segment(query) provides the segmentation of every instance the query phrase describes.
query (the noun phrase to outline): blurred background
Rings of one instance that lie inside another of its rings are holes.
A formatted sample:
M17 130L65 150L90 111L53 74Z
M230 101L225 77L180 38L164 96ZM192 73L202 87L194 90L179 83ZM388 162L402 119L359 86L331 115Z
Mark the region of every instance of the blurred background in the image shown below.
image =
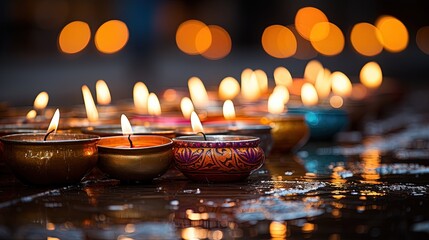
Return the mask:
M345 73L354 82L358 81L359 71L366 62L375 61L381 66L384 76L394 79L406 87L426 87L429 74L429 19L427 15L429 4L424 1L391 1L385 0L345 1L341 0L309 1L283 0L276 1L178 0L137 1L127 0L15 0L0 2L0 26L1 30L0 47L0 102L9 106L30 106L38 92L45 91L49 93L51 105L62 106L82 104L81 85L86 84L94 92L96 80L103 79L109 85L113 102L132 98L133 85L139 81L145 82L150 92L160 93L167 88L185 88L189 77L196 76L201 78L208 88L216 87L223 78L231 76L239 80L241 72L246 68L261 69L266 72L272 85L273 72L276 67L285 66L293 77L302 77L306 64L313 59L317 59L328 69Z

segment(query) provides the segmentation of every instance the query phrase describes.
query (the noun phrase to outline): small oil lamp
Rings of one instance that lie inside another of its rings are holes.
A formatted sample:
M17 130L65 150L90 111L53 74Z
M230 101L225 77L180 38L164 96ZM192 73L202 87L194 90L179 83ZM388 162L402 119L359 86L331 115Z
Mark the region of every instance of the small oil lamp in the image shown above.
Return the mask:
M125 115L121 115L121 123L123 136L102 137L98 144L99 160L98 165L101 170L113 178L119 179L123 182L146 182L162 175L167 171L172 161L173 156L171 149L173 143L171 139L163 136L153 135L133 135L133 130L130 123Z
M56 133L59 120L59 110L57 109L50 123L47 133L28 133L8 135L1 137L0 139L3 144L3 157L6 163L18 179L24 183L28 184L45 185L49 184L58 185L77 183L96 165L97 159L97 149L96 145L100 137L95 135L79 134Z

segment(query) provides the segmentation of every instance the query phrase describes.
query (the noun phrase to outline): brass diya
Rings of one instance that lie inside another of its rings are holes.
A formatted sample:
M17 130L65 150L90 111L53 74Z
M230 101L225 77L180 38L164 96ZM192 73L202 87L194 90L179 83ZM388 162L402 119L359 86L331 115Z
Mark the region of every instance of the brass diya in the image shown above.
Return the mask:
M90 134L99 135L100 137L115 136L119 136L123 135L121 125L103 125L105 126L88 127L80 129L83 133ZM137 126L133 126L133 135L157 135L166 137L171 138L175 137L175 130L171 128L153 127Z
M173 138L173 152L175 160L175 165L185 176L194 181L203 182L228 182L241 181L247 178L253 172L261 167L264 162L265 158L264 152L260 146L260 140L258 137L234 135L217 135L197 136L184 136Z
M82 134L50 134L45 141L43 140L46 134L15 134L1 137L0 139L3 144L3 157L6 163L18 179L24 183L30 184L43 185L49 184L58 185L77 183L96 165L97 159L97 148L96 144L100 138L99 136Z
M171 149L173 143L171 139L166 137L153 135L132 135L130 138L134 146L130 148L130 142L126 136L102 137L98 144L99 157L98 166L101 170L110 176L125 182L130 182L149 181L164 174L167 171L171 164L173 157Z

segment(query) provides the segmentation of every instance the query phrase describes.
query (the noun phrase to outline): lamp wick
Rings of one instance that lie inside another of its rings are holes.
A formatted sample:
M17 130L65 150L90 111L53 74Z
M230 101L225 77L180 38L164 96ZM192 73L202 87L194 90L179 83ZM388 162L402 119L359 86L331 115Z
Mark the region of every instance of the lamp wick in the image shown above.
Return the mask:
M46 141L48 136L53 132L56 130L54 129L48 132L47 133L44 137L43 141Z
M196 134L202 134L204 138L205 141L207 141L206 133L205 135L203 132L199 132Z
M130 148L131 148L135 147L133 145L133 143L131 139L131 135L128 135L128 140L130 144Z

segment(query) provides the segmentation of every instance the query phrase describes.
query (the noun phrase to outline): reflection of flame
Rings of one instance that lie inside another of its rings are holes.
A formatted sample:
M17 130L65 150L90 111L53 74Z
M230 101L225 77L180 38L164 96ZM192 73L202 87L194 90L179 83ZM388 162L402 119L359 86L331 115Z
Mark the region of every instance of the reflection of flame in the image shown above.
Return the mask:
M121 116L121 126L123 135L132 135L133 133L133 131L130 123L127 117L123 114Z
M87 115L88 120L91 121L97 121L98 119L98 112L95 104L93 98L89 89L86 85L83 85L82 88L82 92L84 100L85 107Z
M148 89L144 83L142 82L137 82L134 86L133 91L133 95L134 105L136 109L136 112L140 114L144 114L147 113L147 99L149 94Z
M375 62L369 62L363 66L360 72L360 80L366 87L371 88L377 88L381 85L382 81L382 71L379 65Z
M192 128L194 132L204 132L204 129L200 120L197 114L193 111L191 114L191 122Z
M380 151L376 149L372 149L367 151L362 154L362 158L364 165L362 176L365 180L371 181L375 181L380 179L380 175L379 174L376 170L380 165Z
M246 77L242 78L241 92L244 99L248 100L253 101L257 100L260 96L260 92L259 85L257 78L254 72L253 71L250 75L250 77ZM244 75L243 73L242 76Z
M180 104L182 113L185 119L190 119L191 115L191 114L194 110L194 107L192 102L190 98L186 97L182 98L182 99Z
M272 114L279 114L283 112L284 110L284 102L283 97L279 94L274 92L269 96L268 103L268 112Z
M96 83L96 95L97 103L101 105L106 105L110 104L111 100L111 97L109 89L105 81L103 80L98 80Z
M313 106L317 104L318 102L318 96L315 87L310 83L304 83L301 89L301 97L302 101L305 106Z
M226 120L231 120L235 119L236 115L235 114L235 110L233 102L230 100L226 100L223 105L223 115Z
M273 239L285 239L287 234L287 227L286 222L272 221L270 224L269 228L270 234Z
M286 67L277 67L274 71L274 79L277 86L280 85L286 86L287 87L292 85L292 77L288 69L284 68Z
M190 96L196 108L205 108L207 107L209 102L209 98L205 87L203 83L199 78L195 77L191 77L188 81L188 86L190 94Z
M229 99L233 99L239 94L240 90L240 85L236 79L232 77L225 77L221 82L219 86L219 95L220 99L225 100Z
M57 109L54 114L52 118L47 131L48 133L54 131L52 132L56 132L57 131L60 115L59 109Z
M338 71L331 74L331 78L332 90L334 94L344 97L347 97L351 95L352 91L352 86L351 82L347 76L343 73Z
M161 114L161 106L158 98L155 93L150 93L148 97L148 111L149 115L156 116L162 115Z
M47 105L49 100L49 96L48 93L43 91L44 92L40 92L36 97L34 103L34 108L38 110L42 110L46 108Z
M37 114L38 113L34 110L31 110L27 113L26 118L28 120L30 120L36 118Z

